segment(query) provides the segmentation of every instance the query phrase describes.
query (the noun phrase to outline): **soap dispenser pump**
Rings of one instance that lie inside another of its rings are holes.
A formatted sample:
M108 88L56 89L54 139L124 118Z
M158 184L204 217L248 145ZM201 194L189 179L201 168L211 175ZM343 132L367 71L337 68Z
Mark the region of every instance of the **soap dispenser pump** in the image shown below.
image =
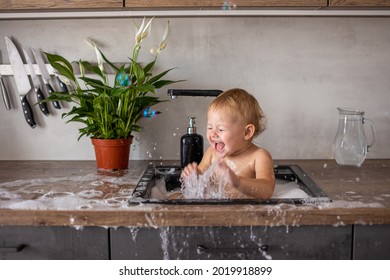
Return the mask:
M196 133L195 121L195 117L189 117L189 123L187 129L187 133L181 137L180 147L180 151L181 167L183 168L190 163L195 162L200 163L202 159L203 155L203 137L199 134Z

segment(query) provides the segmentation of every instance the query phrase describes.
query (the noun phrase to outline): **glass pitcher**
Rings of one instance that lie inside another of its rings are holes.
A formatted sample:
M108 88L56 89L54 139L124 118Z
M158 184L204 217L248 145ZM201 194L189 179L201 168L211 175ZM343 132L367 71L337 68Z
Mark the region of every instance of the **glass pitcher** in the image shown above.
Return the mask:
M368 149L374 145L376 140L376 132L374 124L371 120L364 118L364 111L347 108L337 108L339 112L339 123L337 133L333 142L333 150L336 162L342 165L347 165L360 166L363 162L365 160ZM363 124L368 123L371 129L372 135L372 140L371 144L367 144L367 140L364 131Z

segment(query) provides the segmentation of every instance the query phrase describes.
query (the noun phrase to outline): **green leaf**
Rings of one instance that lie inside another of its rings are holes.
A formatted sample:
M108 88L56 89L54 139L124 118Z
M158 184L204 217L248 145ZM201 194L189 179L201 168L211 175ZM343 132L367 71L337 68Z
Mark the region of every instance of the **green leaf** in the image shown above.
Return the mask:
M35 105L41 103L43 103L51 101L58 101L71 102L73 101L71 97L72 96L67 93L53 92L49 95L49 96L41 101L36 103Z
M73 68L70 62L63 57L59 55L55 54L51 54L46 52L44 52L50 64L56 63L60 63L64 64L65 67L72 70Z
M170 80L161 80L159 81L158 81L154 83L153 82L153 86L157 89L158 89L164 86L175 83L185 81L183 80L174 81Z
M111 89L110 87L105 85L102 81L95 79L87 77L81 77L78 79L82 80L88 85L98 90L98 92L102 92L98 89L105 90L109 90ZM89 91L91 91L90 89Z
M102 73L102 72L98 66L94 66L90 63L87 61L79 61L80 65L81 63L83 67L88 71L92 72L96 74L104 79L104 73Z
M143 97L139 97L136 102L137 106L142 110L147 107L150 107L157 104L161 102L158 97L152 96L141 96Z
M172 68L170 69L169 69L155 76L150 79L149 80L148 82L152 84L153 83L159 80L169 72L174 69L176 68Z
M114 65L111 61L107 59L105 55L99 50L99 51L101 54L103 59L106 63L110 65L110 67L116 71L117 73L119 69L119 68Z
M152 69L155 64L156 60L155 58L154 60L147 64L143 69L144 69L144 73L145 73L147 77L149 73Z
M155 93L155 87L153 85L149 84L143 84L135 86L136 89L141 92L150 92Z
M142 84L144 82L145 78L145 73L143 69L139 63L133 62L132 67L133 70L136 78L136 83L138 84Z
M44 52L51 66L61 75L66 77L74 82L76 82L76 78L74 74L73 68L70 62L60 55L52 54Z

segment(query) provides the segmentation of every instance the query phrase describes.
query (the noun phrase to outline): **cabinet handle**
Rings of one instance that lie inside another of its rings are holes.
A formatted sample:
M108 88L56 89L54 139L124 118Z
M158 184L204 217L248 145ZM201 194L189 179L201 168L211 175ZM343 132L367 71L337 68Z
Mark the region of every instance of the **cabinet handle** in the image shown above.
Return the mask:
M18 246L14 247L0 247L0 252L5 253L20 252L25 248L28 246L24 244L19 244Z
M200 254L219 254L223 253L228 254L234 254L253 253L258 253L259 251L263 252L267 252L268 248L268 245L262 245L258 248L208 248L207 246L201 245L197 245L197 253Z

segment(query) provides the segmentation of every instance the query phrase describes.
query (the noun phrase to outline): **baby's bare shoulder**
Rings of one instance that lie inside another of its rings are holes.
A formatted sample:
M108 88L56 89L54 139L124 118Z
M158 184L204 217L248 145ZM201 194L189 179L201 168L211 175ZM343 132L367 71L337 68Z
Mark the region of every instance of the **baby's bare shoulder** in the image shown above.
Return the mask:
M273 160L271 154L265 149L258 147L257 147L255 151L252 153L253 159L256 165L260 164L263 165L265 164L274 166L273 165Z
M253 156L261 158L263 157L268 158L272 158L271 154L266 150L267 149L261 148L256 146L256 147L253 152Z

